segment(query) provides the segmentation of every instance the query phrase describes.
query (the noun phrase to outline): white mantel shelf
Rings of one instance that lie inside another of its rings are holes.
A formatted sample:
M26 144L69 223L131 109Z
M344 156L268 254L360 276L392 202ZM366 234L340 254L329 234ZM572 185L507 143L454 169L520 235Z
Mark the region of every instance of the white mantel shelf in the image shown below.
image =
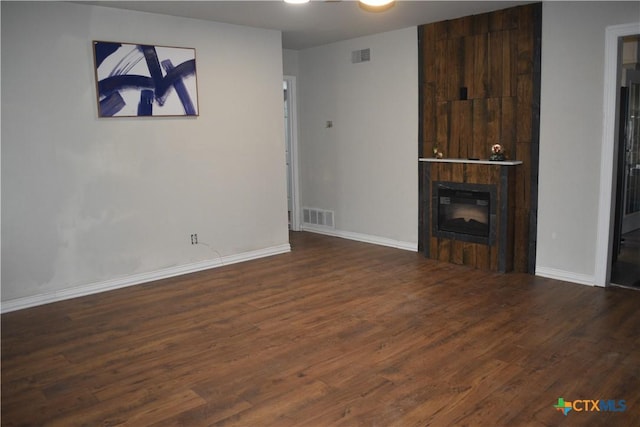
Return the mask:
M419 162L444 163L453 163L476 164L498 165L507 166L514 166L522 164L524 162L515 160L511 161L510 160L504 161L478 160L461 159L451 158L444 158L440 159L434 158L419 158Z

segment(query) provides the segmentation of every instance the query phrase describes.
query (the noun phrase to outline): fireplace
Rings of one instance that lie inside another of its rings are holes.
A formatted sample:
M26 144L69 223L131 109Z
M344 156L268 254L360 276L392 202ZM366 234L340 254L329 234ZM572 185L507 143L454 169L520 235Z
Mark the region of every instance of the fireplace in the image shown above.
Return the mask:
M453 159L421 158L421 205L420 232L424 237L424 243L418 248L430 259L499 272L513 271L515 247L515 226L518 219L522 224L526 218L516 216L517 203L516 190L517 167L522 161L500 161ZM518 242L521 246L525 242Z
M433 236L468 242L492 245L495 239L496 201L496 185L460 183L437 181L432 183L433 187L432 192L433 197L432 232Z

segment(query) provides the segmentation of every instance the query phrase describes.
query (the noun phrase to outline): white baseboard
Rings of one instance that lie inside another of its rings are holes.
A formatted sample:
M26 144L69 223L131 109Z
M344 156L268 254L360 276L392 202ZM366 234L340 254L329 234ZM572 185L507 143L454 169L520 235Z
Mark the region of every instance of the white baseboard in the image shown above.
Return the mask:
M593 286L597 286L596 285L595 277L592 275L588 275L571 272L566 271L552 268L544 267L536 267L535 275L539 276L578 284Z
M338 237L357 241L391 247L410 251L417 252L417 243L399 241L382 237L352 232L338 230L331 228L313 225L304 222L301 227L302 231L306 231Z
M5 301L1 303L0 313L4 313L55 302L136 285L195 272L279 254L290 252L291 248L289 243L281 245L227 256L212 260L207 260L175 267L168 268L146 273L142 273L124 277L57 291Z

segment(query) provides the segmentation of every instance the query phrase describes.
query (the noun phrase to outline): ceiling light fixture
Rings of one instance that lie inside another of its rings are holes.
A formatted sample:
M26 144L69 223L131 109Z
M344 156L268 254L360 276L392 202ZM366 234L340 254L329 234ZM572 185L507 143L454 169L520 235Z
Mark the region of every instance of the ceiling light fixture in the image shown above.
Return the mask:
M391 4L389 3L393 3L394 0L359 0L361 4L362 3L368 6L377 7L385 6Z
M395 4L395 0L359 0L359 5L362 9L373 12L378 12L385 11L391 8Z
M287 3L292 4L300 4L307 3L310 1L308 0L283 0Z

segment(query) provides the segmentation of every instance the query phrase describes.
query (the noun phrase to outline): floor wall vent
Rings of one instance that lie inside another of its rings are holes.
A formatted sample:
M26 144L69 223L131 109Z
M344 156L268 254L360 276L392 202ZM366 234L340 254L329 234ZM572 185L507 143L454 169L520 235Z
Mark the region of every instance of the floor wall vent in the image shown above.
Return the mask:
M335 228L334 219L334 212L332 211L303 207L303 222L307 224L323 226L333 228Z

